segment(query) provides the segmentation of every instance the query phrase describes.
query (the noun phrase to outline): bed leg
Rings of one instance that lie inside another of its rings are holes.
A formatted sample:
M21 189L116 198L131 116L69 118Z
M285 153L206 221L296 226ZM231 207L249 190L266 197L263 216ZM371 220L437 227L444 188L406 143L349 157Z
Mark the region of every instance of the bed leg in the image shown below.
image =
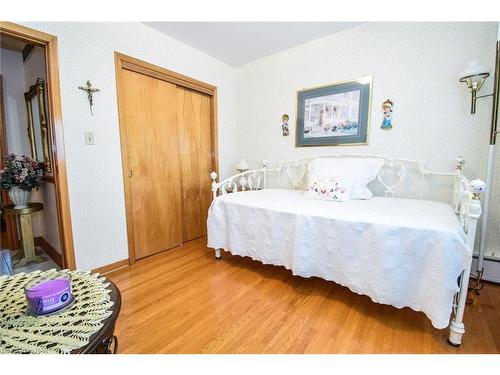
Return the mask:
M215 257L218 261L219 260L222 258L221 254L221 250L222 249L218 248L216 249L215 250Z
M470 274L470 265L462 274L460 281L460 288L458 300L456 308L456 312L450 325L450 333L448 341L451 345L455 346L459 346L462 342L462 338L465 332L465 328L463 323L463 319L464 311L466 303L469 280Z

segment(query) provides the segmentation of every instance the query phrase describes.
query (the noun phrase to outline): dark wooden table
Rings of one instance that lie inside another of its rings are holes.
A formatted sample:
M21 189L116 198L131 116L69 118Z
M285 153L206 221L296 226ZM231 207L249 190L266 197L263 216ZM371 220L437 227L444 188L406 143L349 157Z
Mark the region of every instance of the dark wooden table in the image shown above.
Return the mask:
M106 280L111 284L107 287L110 291L110 297L114 304L112 308L113 312L108 318L103 321L103 325L100 330L91 336L88 344L82 348L76 349L71 352L73 354L115 354L118 350L118 339L114 334L115 324L120 312L121 306L121 295L119 290L113 282L108 279Z

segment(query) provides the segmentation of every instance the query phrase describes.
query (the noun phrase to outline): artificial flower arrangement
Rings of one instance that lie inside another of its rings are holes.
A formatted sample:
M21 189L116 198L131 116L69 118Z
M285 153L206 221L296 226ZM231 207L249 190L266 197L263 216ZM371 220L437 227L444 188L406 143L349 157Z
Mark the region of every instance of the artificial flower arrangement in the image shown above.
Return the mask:
M0 171L1 175L0 180L0 188L7 191L13 187L17 187L24 190L38 189L40 187L42 178L44 173L44 164L25 156L18 156L14 154L10 154L5 158L4 165L4 169Z
M4 161L4 169L0 171L0 188L9 191L9 196L17 208L21 208L26 206L26 202L29 197L29 194L33 188L38 189L41 185L41 181L44 174L44 163L41 163L26 156L18 156L14 154L9 154ZM19 195L22 194L21 201L19 201Z

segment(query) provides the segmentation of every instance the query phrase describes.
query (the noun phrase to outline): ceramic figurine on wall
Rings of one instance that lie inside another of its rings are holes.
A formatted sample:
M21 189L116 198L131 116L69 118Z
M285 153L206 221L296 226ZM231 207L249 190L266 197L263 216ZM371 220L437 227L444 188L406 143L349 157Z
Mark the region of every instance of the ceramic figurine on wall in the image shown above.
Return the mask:
M392 123L392 115L393 111L392 110L393 102L389 99L388 99L383 102L382 108L383 106L384 116L383 121L381 127L381 129L385 130L393 128Z
M283 114L282 119L282 134L283 136L287 136L290 134L289 129L288 123L289 117L287 114Z

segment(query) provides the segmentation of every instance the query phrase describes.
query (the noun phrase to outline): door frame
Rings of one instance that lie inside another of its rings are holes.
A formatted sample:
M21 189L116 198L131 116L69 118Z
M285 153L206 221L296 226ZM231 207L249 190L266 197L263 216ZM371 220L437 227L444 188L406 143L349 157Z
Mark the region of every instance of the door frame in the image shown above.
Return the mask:
M135 58L115 51L115 66L118 108L121 147L124 189L126 212L129 264L134 264L136 260L133 227L133 222L129 176L128 154L127 145L127 132L125 124L124 112L123 107L125 102L123 96L122 71L127 70L165 81L191 90L197 91L210 96L210 121L211 143L211 164L214 171L218 172L218 147L217 102L217 87L192 78Z
M1 21L0 24L0 35L6 35L13 38L42 47L45 49L46 77L47 111L49 120L49 132L51 148L51 155L54 166L53 170L59 231L60 234L63 268L72 269L76 269L72 229L68 186L67 179L67 164L64 149L64 142L59 73L58 53L57 46L57 37L49 34L13 23Z

